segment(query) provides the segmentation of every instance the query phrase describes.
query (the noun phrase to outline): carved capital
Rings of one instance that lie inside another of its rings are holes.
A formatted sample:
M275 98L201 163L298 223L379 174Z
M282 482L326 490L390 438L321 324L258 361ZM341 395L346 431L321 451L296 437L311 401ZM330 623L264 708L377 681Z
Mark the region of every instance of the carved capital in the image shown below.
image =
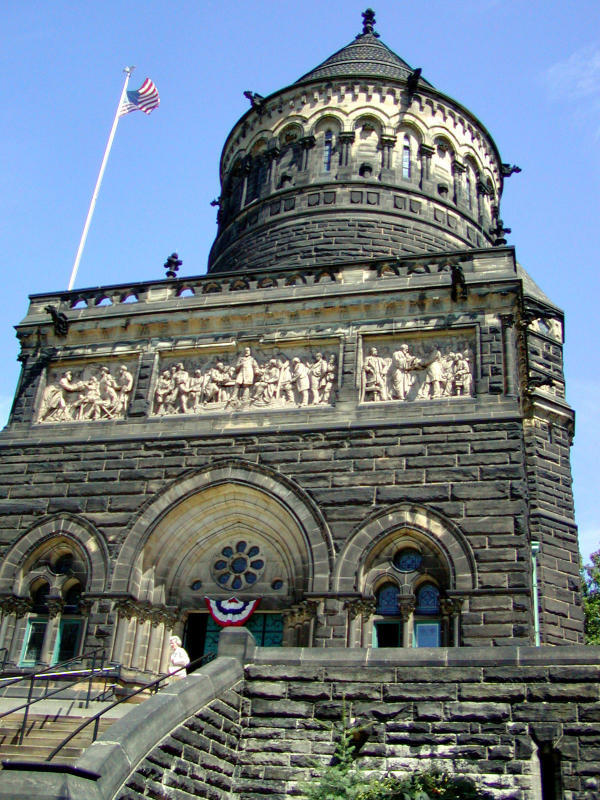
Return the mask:
M392 148L396 145L397 138L396 136L386 135L382 135L380 138L380 143L383 148Z
M509 314L499 314L500 318L503 328L512 328L515 322L514 314L507 313Z
M351 131L352 132L346 131L348 132L340 132L338 135L338 139L340 143L351 144L355 139L355 132Z
M311 135L303 137L299 140L300 145L305 149L311 149L315 146L316 140L314 136Z
M455 159L452 163L452 173L458 175L463 174L466 170L466 166L461 162Z
M434 147L425 144L421 144L419 150L419 155L424 158L431 158L435 151Z
M79 612L84 616L88 616L90 613L95 601L91 598L83 597L79 601Z
M399 612L404 622L407 622L410 616L414 612L415 606L415 598L412 594L411 596L402 597L402 596L398 598L398 606Z
M55 598L49 597L47 601L49 616L53 618L61 614L64 608L64 602L62 598Z
M376 601L372 598L359 598L357 599L349 600L344 603L344 609L348 611L351 620L353 620L359 616L361 616L363 620L367 620L376 612Z
M21 597L14 595L10 595L0 599L0 609L6 614L14 614L17 619L21 618L31 611L33 604L31 599L27 597Z
M464 602L464 598L460 597L458 598L442 598L440 601L440 609L443 616L455 616L460 613Z

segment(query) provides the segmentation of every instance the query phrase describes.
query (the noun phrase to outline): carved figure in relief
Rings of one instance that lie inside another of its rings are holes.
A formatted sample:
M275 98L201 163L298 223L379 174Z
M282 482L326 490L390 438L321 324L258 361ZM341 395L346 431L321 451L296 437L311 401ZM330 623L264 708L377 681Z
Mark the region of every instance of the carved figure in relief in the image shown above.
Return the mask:
M121 365L119 368L116 382L117 384L117 392L116 413L119 415L125 412L127 405L133 386L133 376L125 365Z
M291 369L289 360L278 359L277 362L279 369L279 379L277 393L276 397L285 403L292 404L295 402L294 397Z
M413 355L410 354L408 345L404 343L400 347L398 351L394 352L392 356L391 375L391 392L392 398L396 399L405 400L411 388L415 381L414 370L422 368L422 361Z
M320 352L316 354L316 359L314 363L309 365L310 387L313 403L317 404L321 402L321 394L325 384L327 372L327 363Z
M363 364L361 379L361 401L369 400L378 401L382 401L387 399L386 377L389 367L389 361L383 358L379 357L377 347L372 347Z
M188 399L188 409L192 411L196 411L201 407L205 384L205 380L200 369L196 369L189 380Z
M472 376L470 364L465 354L457 353L454 364L454 381L455 391L457 395L471 395L472 391Z
M238 360L236 367L236 375L235 382L237 386L237 399L243 401L249 401L250 397L250 390L254 383L259 369L258 363L252 355L250 347L246 347L243 354Z
M154 410L156 415L163 415L168 413L167 403L168 399L172 392L171 375L169 370L164 370L158 378L155 390L155 406Z
M56 383L50 383L44 393L38 416L38 422L91 421L124 417L133 385L133 377L125 365L119 368L117 379L112 375L108 366L97 367L97 374L90 375L87 379L74 381L72 370L66 370Z
M308 398L310 384L309 373L309 369L306 364L302 363L298 357L292 358L292 381L295 385L301 399L299 405L303 407L307 406L309 402L309 396Z
M336 378L336 359L334 354L331 354L327 362L327 369L324 381L321 399L323 403L329 403Z
M439 350L436 350L431 360L426 367L425 379L418 392L417 399L428 398L439 398L442 396L443 386L445 386L445 363Z

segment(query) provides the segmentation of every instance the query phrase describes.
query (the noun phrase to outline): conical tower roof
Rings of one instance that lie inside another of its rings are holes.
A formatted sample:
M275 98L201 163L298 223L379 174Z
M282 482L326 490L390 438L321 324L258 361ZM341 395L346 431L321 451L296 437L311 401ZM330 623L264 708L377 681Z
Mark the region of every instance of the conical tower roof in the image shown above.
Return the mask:
M369 8L363 15L363 31L350 43L336 52L315 68L301 77L295 84L302 84L316 80L329 79L344 77L351 78L360 78L371 77L380 79L385 78L404 81L414 72L413 68L380 40L379 34L372 30L375 22L374 13ZM426 85L430 84L421 78Z

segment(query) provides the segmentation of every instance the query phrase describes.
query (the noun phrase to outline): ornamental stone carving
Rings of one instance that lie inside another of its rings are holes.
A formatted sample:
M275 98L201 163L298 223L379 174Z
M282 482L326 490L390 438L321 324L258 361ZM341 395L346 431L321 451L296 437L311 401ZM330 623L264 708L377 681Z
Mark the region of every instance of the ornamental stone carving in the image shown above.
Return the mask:
M430 340L392 343L386 342L384 348L366 343L364 347L362 367L360 373L359 399L360 403L395 401L406 402L457 397L469 397L473 395L473 356L470 342L449 337L444 342L437 342Z
M542 317L538 317L530 321L528 325L529 330L537 333L541 333L557 341L562 343L563 339L563 333L562 324L559 319L550 317L546 318Z
M33 603L30 597L22 597L15 595L9 595L0 599L0 610L5 614L14 614L17 619L23 617L33 609Z
M125 416L133 386L133 376L128 366L124 364L110 368L105 365L94 364L78 368L70 368L63 371L49 370L46 387L43 394L37 418L38 423L51 423L121 419Z
M358 598L356 599L349 600L344 603L344 609L348 611L351 620L355 619L360 616L365 621L374 615L376 611L376 601L372 598Z
M248 346L237 358L228 359L216 357L202 365L195 359L183 359L162 367L154 391L152 414L156 416L179 414L200 414L207 411L222 410L235 411L264 408L285 408L333 405L337 379L337 360L335 354L318 352L313 357L304 353L293 355L281 353L268 357L257 354Z

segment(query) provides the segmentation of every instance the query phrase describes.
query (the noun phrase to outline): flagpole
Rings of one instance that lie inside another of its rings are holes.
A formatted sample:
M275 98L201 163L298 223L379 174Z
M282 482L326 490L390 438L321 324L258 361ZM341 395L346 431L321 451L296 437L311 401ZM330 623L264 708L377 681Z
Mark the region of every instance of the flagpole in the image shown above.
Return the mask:
M119 119L120 110L126 93L129 80L135 66L124 67L125 79L121 94L104 154L89 208L70 278L68 288L69 292L73 287L92 218L100 188L107 162L110 153Z

